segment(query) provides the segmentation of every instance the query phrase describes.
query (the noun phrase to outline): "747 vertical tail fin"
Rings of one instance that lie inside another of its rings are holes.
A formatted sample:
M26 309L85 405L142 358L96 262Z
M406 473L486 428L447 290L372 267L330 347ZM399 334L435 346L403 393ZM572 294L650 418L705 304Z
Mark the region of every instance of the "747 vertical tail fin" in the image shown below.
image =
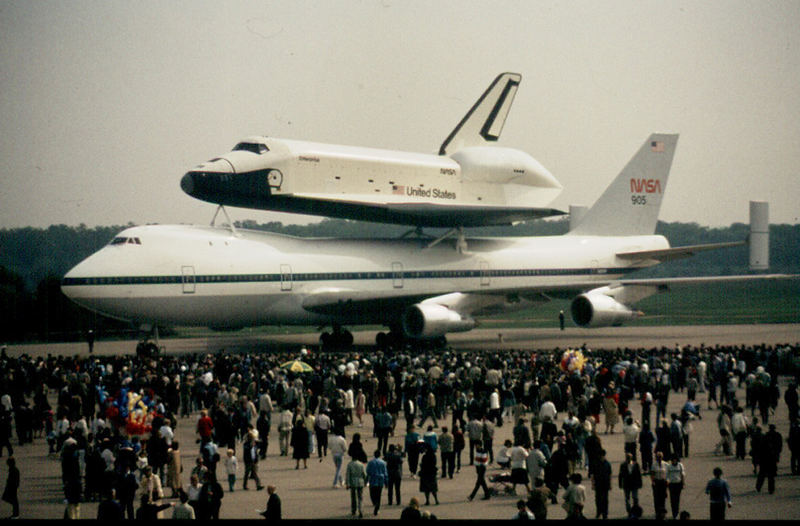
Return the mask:
M649 235L654 233L658 219L659 212L678 138L678 134L652 134L592 207L586 213L576 228L568 233L576 235Z

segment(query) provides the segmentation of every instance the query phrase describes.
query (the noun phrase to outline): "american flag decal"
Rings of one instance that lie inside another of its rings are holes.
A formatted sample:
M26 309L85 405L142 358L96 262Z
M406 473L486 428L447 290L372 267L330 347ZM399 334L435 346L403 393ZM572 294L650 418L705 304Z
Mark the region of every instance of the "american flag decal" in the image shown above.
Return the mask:
M661 141L652 141L651 144L651 148L652 152L661 153L665 152L664 151L664 143Z
M401 185L393 185L392 190L392 194L399 195L404 195L405 193L405 186Z

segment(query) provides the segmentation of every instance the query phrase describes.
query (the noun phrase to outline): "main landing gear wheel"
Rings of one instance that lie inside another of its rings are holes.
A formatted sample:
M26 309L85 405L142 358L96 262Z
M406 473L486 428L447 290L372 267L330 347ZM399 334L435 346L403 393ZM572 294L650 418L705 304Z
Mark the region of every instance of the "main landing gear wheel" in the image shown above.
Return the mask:
M352 346L354 341L352 333L347 330L343 330L334 328L334 332L323 332L320 337L320 343L323 348L332 349L348 348Z
M387 333L383 332L378 332L376 335L376 344L378 348L385 351L389 349L399 350L403 348L407 342L407 340L404 335L399 331L391 330Z

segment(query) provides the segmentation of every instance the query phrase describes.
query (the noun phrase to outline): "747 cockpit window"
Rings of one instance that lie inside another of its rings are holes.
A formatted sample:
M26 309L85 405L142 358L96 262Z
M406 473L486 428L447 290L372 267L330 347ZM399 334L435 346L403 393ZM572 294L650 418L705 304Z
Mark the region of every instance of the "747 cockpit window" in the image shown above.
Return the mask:
M269 151L266 145L262 143L253 143L243 142L236 145L233 149L235 151L243 150L258 154L262 154Z

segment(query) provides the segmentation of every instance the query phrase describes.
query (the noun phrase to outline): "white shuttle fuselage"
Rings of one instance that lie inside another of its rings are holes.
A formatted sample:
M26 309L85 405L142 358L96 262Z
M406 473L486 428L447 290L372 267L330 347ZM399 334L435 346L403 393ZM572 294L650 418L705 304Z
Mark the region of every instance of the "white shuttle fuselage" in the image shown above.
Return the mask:
M495 146L520 81L519 74L505 73L498 77L442 145L438 155L326 144L261 136L250 137L238 143L231 152L194 167L181 180L181 188L191 196L217 204L249 208L410 225L447 228L506 224L564 213L547 207L561 192L562 186L544 166L524 151Z

